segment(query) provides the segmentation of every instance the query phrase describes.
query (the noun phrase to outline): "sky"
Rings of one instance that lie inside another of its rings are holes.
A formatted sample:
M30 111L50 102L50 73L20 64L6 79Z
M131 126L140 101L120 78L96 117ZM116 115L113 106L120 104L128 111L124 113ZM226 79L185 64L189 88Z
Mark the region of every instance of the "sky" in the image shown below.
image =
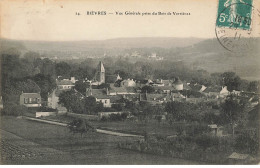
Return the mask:
M77 1L69 0L1 0L0 5L1 16L0 37L19 40L61 41L90 40L100 40L125 37L187 37L210 38L215 37L215 23L217 15L217 10L218 0L212 0L144 0L140 1L134 0L75 0ZM168 15L138 16L116 15L115 11L125 13L126 11L143 13L144 12L181 12L190 13L190 15ZM87 11L106 11L108 15L86 15ZM75 15L78 11L81 15Z

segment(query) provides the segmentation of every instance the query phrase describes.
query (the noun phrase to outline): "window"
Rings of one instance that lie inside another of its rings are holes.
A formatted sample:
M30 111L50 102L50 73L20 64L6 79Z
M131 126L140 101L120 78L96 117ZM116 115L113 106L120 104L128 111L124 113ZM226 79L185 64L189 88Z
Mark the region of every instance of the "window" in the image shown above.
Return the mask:
M105 100L105 105L107 102L107 100Z
M40 98L38 98L37 101L37 103L40 103Z
M27 104L28 103L28 99L26 98L24 98L24 103Z
M32 98L29 98L29 103L32 103Z

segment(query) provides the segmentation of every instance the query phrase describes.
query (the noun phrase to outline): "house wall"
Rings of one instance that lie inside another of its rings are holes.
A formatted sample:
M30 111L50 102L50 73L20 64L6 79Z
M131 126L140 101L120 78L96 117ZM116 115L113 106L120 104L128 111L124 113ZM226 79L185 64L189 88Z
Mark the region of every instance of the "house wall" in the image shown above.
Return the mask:
M125 80L121 82L121 86L130 87L135 87L136 85L136 83L132 80Z
M23 104L24 106L29 107L41 107L41 104Z
M183 84L175 84L174 86L176 90L183 90Z
M96 99L97 102L99 102L103 103L103 106L106 107L111 107L110 99Z
M65 89L70 89L75 85L58 85L58 89L62 90Z
M58 113L56 112L36 112L36 118L43 116L48 116L55 115Z
M53 96L51 97L49 97L48 100L48 107L55 109L58 108L59 97Z
M22 95L20 95L20 105L23 105L27 107L41 107L41 100L40 96L39 98L29 98L25 97Z

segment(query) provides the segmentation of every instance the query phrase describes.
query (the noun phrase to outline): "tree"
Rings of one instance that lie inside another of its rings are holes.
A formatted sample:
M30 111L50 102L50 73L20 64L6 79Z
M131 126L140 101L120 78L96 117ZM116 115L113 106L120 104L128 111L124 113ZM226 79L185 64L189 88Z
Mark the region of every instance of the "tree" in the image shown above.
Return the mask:
M223 104L221 104L221 115L223 119L223 121L229 123L232 127L232 134L234 137L235 131L235 127L239 122L243 122L244 119L245 121L245 114L246 114L244 110L246 105L244 101L238 99L233 95L229 95Z
M82 99L83 99L81 95L73 90L69 90L69 91L62 92L59 96L59 102L57 103L62 104L63 104L64 107L70 112L79 113L83 113L84 111L84 105Z
M203 116L203 120L205 123L212 124L218 124L220 122L221 118L213 112L206 112Z
M200 135L195 138L195 140L196 144L200 146L200 148L201 146L203 150L205 150L210 147L213 146L217 145L215 146L217 146L219 142L217 138L215 137L210 136L205 134L201 135Z
M148 85L144 86L141 88L141 92L144 93L152 93L156 90L151 86L146 86Z
M243 152L244 153L257 154L259 151L259 131L256 129L251 129L249 130L243 130L240 135L239 134L237 138L236 136L235 144L235 148L239 151Z
M11 102L7 102L4 107L3 112L2 110L2 114L6 115L19 116L23 115L24 113L28 111L27 107L22 105L18 105L15 103Z
M117 111L122 111L123 109L122 104L112 104L111 108L115 109Z
M169 119L171 123L173 121L171 120L176 121L184 120L186 119L187 109L188 104L179 102L167 102L165 107L165 111L169 114L168 119ZM169 118L172 117L171 119Z
M82 137L84 133L90 132L94 132L97 130L94 127L89 124L86 120L82 119L74 119L73 121L69 123L67 127L69 128L70 132L72 132L74 136L75 133L79 133L81 134L81 138Z
M75 85L75 89L84 95L86 94L86 88L89 87L85 82L82 81L84 80L78 80L80 81L76 81Z
M223 81L225 86L227 86L228 91L239 90L239 87L241 83L241 80L239 76L238 76L233 72L226 72L222 74Z
M69 64L65 62L59 62L61 63L57 63L55 66L56 74L57 76L70 77L71 68Z
M22 93L22 92L27 93L38 93L41 91L39 87L35 82L30 79L9 79L7 80L6 80L3 86L3 88L4 88L2 93L3 99L4 104L8 102L12 102L18 104L19 104L19 98Z
M162 120L162 116L161 115L157 115L156 117L155 115L155 118L158 122L160 124Z
M46 100L47 100L48 94L49 93L55 88L56 88L56 82L54 78L49 75L38 74L33 77L32 78L33 81L40 87L41 91L41 97L45 99Z
M96 102L96 99L94 97L90 96L88 97L87 97L83 99L84 109L84 113L87 114L96 114L98 112L103 111L104 108L102 103L98 102Z
M257 81L253 81L249 83L247 90L250 92L258 92L259 90L259 82Z

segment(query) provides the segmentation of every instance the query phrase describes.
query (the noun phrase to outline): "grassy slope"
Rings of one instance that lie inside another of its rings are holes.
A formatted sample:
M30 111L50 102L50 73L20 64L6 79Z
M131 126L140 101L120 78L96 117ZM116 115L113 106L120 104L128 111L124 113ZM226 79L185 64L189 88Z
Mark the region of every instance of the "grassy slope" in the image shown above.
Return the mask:
M1 117L1 129L5 130L21 137L25 139L44 146L47 147L52 148L66 152L70 153L71 160L68 160L65 156L63 160L58 161L54 160L49 160L49 164L199 164L198 162L190 161L179 159L167 158L153 155L149 155L125 150L117 149L117 142L128 140L130 139L125 137L112 136L101 134L94 133L85 135L82 139L79 135L71 135L66 127L58 126L35 122L22 119L18 119L13 117Z

